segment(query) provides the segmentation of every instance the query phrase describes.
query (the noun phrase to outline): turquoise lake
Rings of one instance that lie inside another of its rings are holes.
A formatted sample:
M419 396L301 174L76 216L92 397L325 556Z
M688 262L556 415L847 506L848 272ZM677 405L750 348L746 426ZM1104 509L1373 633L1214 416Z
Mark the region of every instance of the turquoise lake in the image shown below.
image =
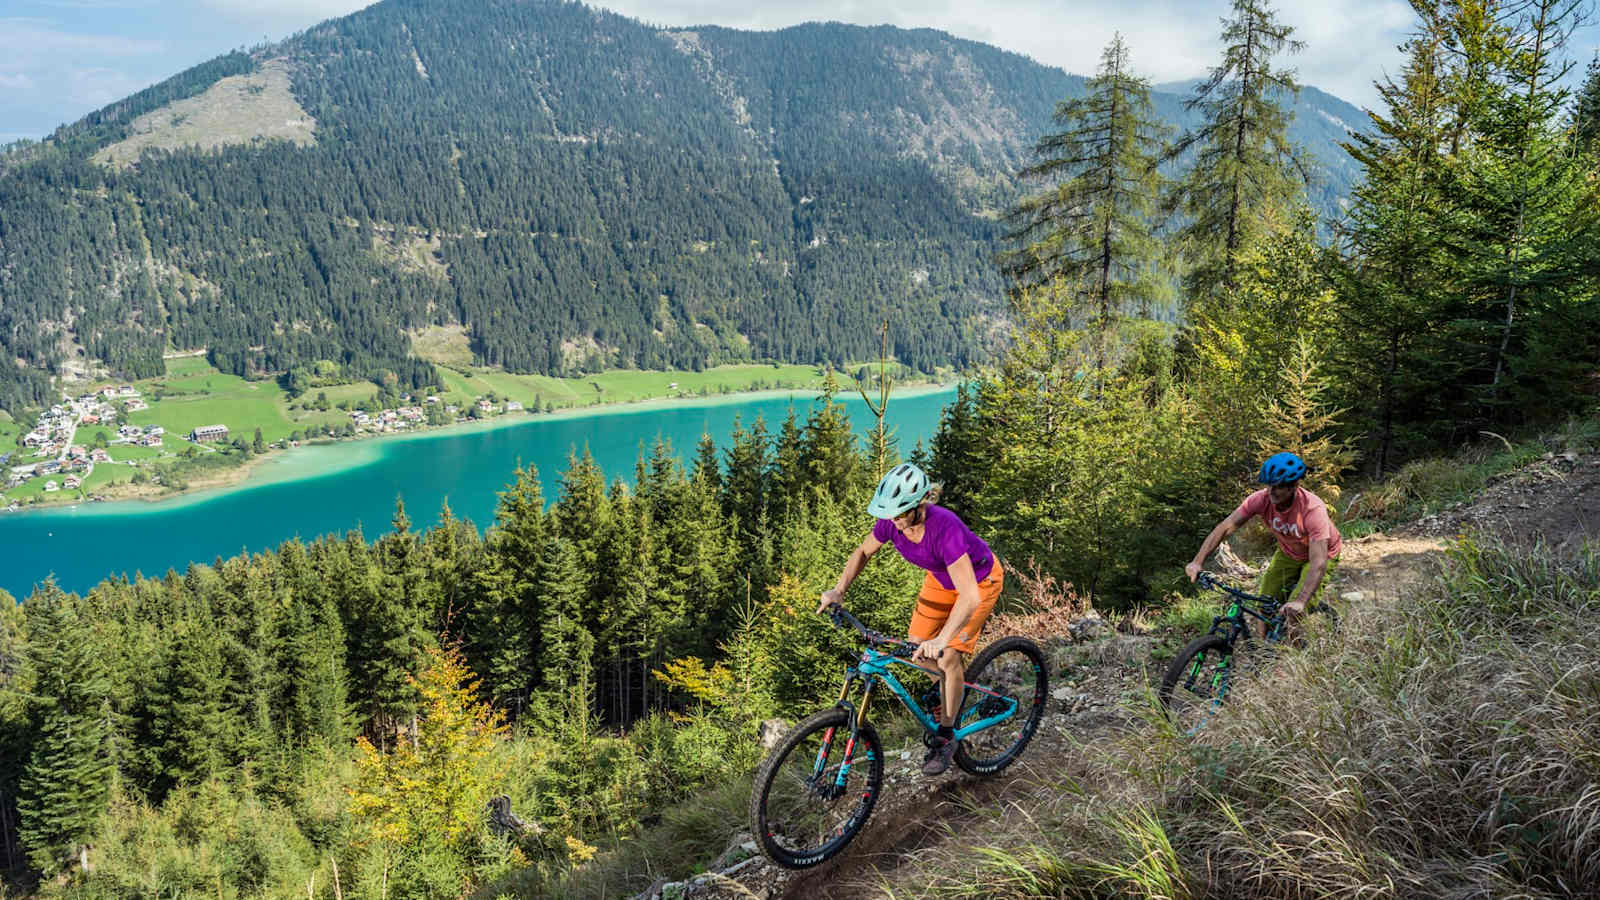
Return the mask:
M738 416L748 425L762 416L773 434L793 405L802 421L816 399L810 393L707 402L682 401L569 416L531 417L517 424L302 448L269 459L241 486L154 503L130 502L80 505L74 508L0 514L0 587L22 601L38 582L53 574L61 588L81 593L110 575L163 575L170 567L182 571L191 561L210 562L245 552L267 551L296 536L307 539L360 527L369 541L389 530L397 496L403 499L415 530L433 526L446 499L456 517L470 519L481 531L491 525L497 498L518 464L537 466L547 501L553 501L570 452L588 448L609 479L631 480L637 455L659 437L670 441L680 459L690 456L703 433L710 433L722 450ZM887 416L905 454L935 432L942 408L954 398L954 388L894 397ZM854 426L863 434L874 420L858 396L843 398Z

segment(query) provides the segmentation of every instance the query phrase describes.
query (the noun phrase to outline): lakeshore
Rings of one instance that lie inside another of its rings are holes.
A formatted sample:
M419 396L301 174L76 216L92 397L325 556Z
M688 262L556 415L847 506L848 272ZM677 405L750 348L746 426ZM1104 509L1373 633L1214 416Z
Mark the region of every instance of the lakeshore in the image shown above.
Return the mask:
M344 438L325 438L251 457L235 466L211 471L192 479L180 491L147 484L119 484L106 500L96 502L67 496L47 499L14 509L0 508L0 514L23 516L72 509L87 515L103 514L122 515L147 510L171 509L211 500L231 492L302 479L331 476L369 465L383 457L377 446L449 438L456 435L521 427L536 423L646 414L667 409L693 409L746 404L777 398L811 402L822 395L822 390L781 388L731 392L726 394L666 396L555 409L550 412L521 411L401 432L366 433ZM954 382L919 382L893 388L891 402L953 391ZM856 392L839 392L839 398L857 398Z
M608 480L632 481L635 462L658 439L669 442L678 459L690 458L702 434L710 434L723 451L736 419L748 427L760 416L773 436L792 405L802 417L817 395L816 391L786 390L575 409L558 414L505 418L375 439L331 442L263 456L244 481L153 501L132 500L50 508L0 516L0 542L8 563L0 568L0 588L22 600L48 575L67 591L86 591L105 577L161 574L245 552L267 552L287 540L358 531L370 538L388 531L398 501L403 501L414 530L432 527L446 503L454 516L486 529L494 520L498 498L519 466L536 468L546 502L556 499L570 455L588 449ZM954 388L924 385L894 392L887 418L903 453L932 435ZM875 420L854 392L839 395L858 434L865 434Z

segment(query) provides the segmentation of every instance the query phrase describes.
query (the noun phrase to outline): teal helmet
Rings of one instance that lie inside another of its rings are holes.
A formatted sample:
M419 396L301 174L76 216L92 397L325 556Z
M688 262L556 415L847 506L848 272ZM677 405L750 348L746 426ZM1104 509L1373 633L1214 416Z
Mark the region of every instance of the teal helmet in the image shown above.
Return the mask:
M914 464L904 463L892 469L882 478L868 507L868 513L879 519L891 519L917 506L930 490L930 480L924 471Z

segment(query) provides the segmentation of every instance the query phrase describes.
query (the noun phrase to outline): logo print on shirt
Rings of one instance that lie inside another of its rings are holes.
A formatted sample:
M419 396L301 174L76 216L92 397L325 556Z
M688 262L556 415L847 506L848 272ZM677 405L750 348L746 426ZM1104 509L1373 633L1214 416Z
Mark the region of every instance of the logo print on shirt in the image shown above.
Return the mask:
M1277 532L1297 538L1303 537L1300 527L1298 523L1284 520L1281 516L1275 515L1271 522L1271 527Z

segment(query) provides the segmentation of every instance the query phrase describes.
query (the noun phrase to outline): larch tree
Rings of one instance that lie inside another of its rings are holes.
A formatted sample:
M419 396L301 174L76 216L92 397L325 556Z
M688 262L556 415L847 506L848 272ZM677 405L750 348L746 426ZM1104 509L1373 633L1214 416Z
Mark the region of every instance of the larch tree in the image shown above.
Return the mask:
M1096 372L1106 369L1107 338L1120 318L1132 312L1147 317L1162 303L1163 283L1156 275L1161 248L1150 219L1154 199L1163 187L1156 163L1164 149L1164 129L1154 117L1147 80L1133 74L1126 44L1118 33L1104 51L1099 71L1088 83L1086 96L1058 103L1053 120L1065 130L1043 136L1033 150L1039 161L1020 172L1022 179L1045 184L1042 190L1023 199L1009 214L1010 238L1020 246L1001 255L1002 267L1018 289L1059 280L1071 294L1074 318L1083 320L1092 334Z
M1303 43L1292 39L1293 28L1278 21L1267 0L1233 0L1233 17L1223 20L1223 56L1184 106L1200 114L1200 125L1184 133L1164 154L1163 161L1191 159L1187 173L1162 200L1164 211L1181 215L1185 221L1176 238L1186 261L1185 292L1190 311L1209 311L1237 286L1238 256L1255 235L1281 219L1299 202L1310 174L1300 152L1287 138L1289 115L1284 103L1300 91L1293 70L1274 67L1279 54L1299 52Z

